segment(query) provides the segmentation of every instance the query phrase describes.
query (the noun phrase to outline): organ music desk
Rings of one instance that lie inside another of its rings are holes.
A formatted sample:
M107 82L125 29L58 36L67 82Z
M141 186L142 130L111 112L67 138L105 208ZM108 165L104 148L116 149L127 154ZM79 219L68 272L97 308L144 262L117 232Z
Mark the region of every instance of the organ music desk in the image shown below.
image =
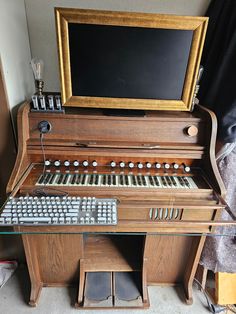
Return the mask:
M216 164L214 155L216 132L216 119L213 113L200 106L196 106L193 112L146 111L144 116L106 116L101 109L78 109L66 108L66 113L31 113L27 102L20 109L18 115L18 133L19 149L17 159L8 186L8 192L13 196L36 195L40 191L50 195L54 194L85 197L93 196L97 198L113 198L117 200L117 225L76 225L63 223L54 225L16 225L13 231L21 233L31 282L30 305L35 306L39 299L41 288L45 286L62 286L74 283L79 285L77 306L86 308L97 307L149 307L147 285L167 285L182 284L187 304L192 304L192 286L198 263L206 235L212 233L215 225L221 224L219 216L226 206L222 198L225 192ZM102 277L105 281L104 286L111 292L103 301L91 300L88 295L94 280L99 284ZM127 279L130 284L137 282L134 300L127 300L121 296L123 290L118 287ZM42 120L50 122L52 127L41 142L38 125ZM45 156L45 170L43 152Z

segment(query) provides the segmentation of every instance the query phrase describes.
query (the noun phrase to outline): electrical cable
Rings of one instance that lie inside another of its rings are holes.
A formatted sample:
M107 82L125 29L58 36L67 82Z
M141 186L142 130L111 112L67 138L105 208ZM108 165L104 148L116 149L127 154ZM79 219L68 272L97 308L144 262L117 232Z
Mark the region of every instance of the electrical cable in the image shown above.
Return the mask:
M59 194L47 193L45 190L45 188L41 188L33 190L33 192L35 195L44 196L59 196L63 197L64 196L68 196L68 194L67 192L56 189L55 188L47 187L47 190L50 191L54 191L59 192ZM44 133L42 132L40 132L40 143L43 159L43 169L42 174L44 178L45 175L46 169L45 160L46 162L46 157L43 140L44 140Z
M45 163L46 159L44 147L43 140L44 136L42 135L44 135L41 131L40 134L40 144L43 157L43 163L44 163L42 175L43 175L44 177L46 168Z
M214 305L210 300L210 296L207 292L203 287L201 283L195 278L194 277L194 281L200 286L201 290L203 293L206 299L209 311L212 313L220 313L226 310L226 307L218 306L219 305Z

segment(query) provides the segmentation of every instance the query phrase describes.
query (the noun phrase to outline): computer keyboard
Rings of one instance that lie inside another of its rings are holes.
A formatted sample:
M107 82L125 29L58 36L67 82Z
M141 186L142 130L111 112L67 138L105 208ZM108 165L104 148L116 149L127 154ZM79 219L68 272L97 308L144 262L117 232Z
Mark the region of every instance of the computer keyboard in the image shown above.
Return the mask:
M68 196L66 197L50 196L42 197L23 196L16 198L12 197L6 202L0 215L0 225L117 225L117 199L100 199L93 197L72 197Z

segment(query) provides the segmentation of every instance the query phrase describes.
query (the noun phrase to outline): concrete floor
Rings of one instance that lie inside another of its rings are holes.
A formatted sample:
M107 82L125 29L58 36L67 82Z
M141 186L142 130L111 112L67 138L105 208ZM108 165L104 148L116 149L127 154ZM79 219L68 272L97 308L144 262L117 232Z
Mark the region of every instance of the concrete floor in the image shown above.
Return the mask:
M210 313L206 307L206 301L202 293L195 288L194 289L194 301L193 305L186 305L181 299L183 296L182 289L177 287L162 287L152 286L148 288L151 306L148 310L99 310L76 310L73 306L76 294L76 288L43 288L38 306L34 308L29 307L27 304L30 288L28 274L25 268L21 267L5 285L0 291L0 314L26 314L30 313L35 314L76 314L80 313L91 314L108 314L112 313L119 314L141 314L139 313L152 314L156 313L163 314L199 314Z

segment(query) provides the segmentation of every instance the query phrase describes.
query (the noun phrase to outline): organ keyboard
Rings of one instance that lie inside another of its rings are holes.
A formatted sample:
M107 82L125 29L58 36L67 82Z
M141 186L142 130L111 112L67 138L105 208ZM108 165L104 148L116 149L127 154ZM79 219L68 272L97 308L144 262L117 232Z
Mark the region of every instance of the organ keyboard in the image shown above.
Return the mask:
M145 188L164 188L187 189L197 189L198 187L193 178L185 176L169 176L141 175L143 174L136 175L130 174L126 175L122 174L85 174L57 173L46 173L40 175L39 179L37 180L36 185L53 186L73 186L96 187L108 187L125 188L123 187L132 188L136 188L140 187Z

